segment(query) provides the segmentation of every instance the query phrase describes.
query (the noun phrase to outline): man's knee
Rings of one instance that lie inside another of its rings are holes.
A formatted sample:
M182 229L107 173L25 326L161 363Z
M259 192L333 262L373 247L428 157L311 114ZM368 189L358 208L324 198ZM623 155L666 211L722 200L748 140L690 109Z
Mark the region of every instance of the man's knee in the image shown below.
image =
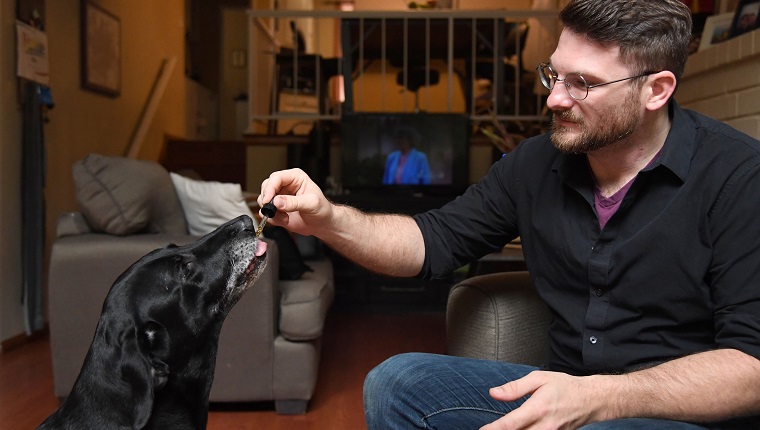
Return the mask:
M364 383L364 403L365 413L368 429L373 430L379 428L415 428L421 424L418 413L414 413L417 391L424 380L425 365L433 356L429 354L413 353L406 353L389 358L369 372Z
M397 392L409 384L413 384L415 370L419 367L420 363L424 361L426 354L416 353L406 353L390 357L370 371L365 379L364 386L364 392L365 404L368 399L376 398L386 392L391 393Z

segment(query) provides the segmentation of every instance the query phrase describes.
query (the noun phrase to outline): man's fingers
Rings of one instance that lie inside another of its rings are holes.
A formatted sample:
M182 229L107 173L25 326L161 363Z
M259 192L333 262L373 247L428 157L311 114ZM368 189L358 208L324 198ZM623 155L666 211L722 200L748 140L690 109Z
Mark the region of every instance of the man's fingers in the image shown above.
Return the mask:
M507 383L501 386L496 387L489 389L489 394L496 400L508 402L509 401L514 401L523 397L531 394L543 384L540 380L539 372L532 372L524 377Z
M501 418L481 428L480 430L516 430L529 428L539 420L540 416L538 416L526 402L521 406L505 415Z
M281 178L279 172L275 172L262 182L261 186L261 190L257 201L260 207L272 200L275 196L281 192L282 184Z
M260 205L267 203L276 196L282 194L295 194L303 185L308 178L301 169L290 169L272 173L269 177L262 182L260 195L258 201Z
M315 212L318 208L319 201L317 196L314 194L305 194L297 196L283 195L279 195L274 199L274 203L278 210L284 212L300 212L311 213Z

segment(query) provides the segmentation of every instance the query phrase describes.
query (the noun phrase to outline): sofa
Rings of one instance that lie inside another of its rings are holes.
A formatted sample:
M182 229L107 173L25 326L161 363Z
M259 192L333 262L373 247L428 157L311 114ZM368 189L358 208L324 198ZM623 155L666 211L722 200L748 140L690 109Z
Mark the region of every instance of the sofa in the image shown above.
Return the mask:
M447 303L446 316L448 354L451 355L539 366L546 363L549 352L548 331L552 316L548 308L538 295L528 271L514 271L474 276L460 282L451 289Z
M214 195L188 196L165 168L154 162L92 154L75 164L73 172L80 211L61 214L50 256L48 283L49 322L55 393L59 398L67 397L75 381L91 342L105 296L116 278L142 255L171 243L181 245L197 240L197 234L191 234L190 219L202 219L209 223L214 211L228 204L214 199L217 194L229 196L237 193L234 204L246 206L239 186L184 178ZM293 273L293 255L283 254L298 252L298 243L266 238L268 246L268 267L228 315L221 332L214 380L210 394L210 402L245 402L274 401L276 412L284 414L304 414L316 386L324 321L334 296L333 273L330 260L317 254L301 257L299 273ZM189 208L187 201L194 198L207 205L199 215L197 207ZM285 260L292 262L290 268L282 265Z

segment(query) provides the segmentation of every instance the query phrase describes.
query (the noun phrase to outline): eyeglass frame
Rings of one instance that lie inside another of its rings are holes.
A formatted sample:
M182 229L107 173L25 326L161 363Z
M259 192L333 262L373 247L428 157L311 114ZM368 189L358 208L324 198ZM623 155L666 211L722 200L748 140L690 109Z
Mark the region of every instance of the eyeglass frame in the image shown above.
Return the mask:
M550 63L542 62L537 66L536 70L539 76L539 79L545 88L547 88L551 93L557 82L562 82L564 85L570 97L577 101L585 100L588 96L590 89L624 81L651 75L661 71L646 71L640 74L612 81L589 85L587 82L585 77L579 72L574 72L568 73L564 79L560 79L557 77L553 78L554 83L549 87L542 77L546 75L541 70L543 68L547 68L551 71L553 76L557 76L556 71L552 68ZM567 83L567 75L577 75L583 83L586 90L584 97L580 98L574 97L570 92L570 84Z

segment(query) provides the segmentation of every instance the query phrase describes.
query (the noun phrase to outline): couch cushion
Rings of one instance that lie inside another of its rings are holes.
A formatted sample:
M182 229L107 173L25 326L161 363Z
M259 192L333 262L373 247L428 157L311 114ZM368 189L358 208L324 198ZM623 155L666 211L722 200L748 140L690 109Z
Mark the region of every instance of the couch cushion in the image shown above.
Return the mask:
M333 299L334 293L328 275L319 271L305 273L301 279L296 281L280 281L281 301L280 332L283 337L291 341L306 341L316 339L322 336L325 318Z
M73 175L76 187L76 198L85 217L94 230L116 235L124 235L144 231L154 233L187 234L187 226L182 209L167 171L156 162L91 154L73 165Z
M279 252L279 280L297 280L301 278L304 273L314 271L311 267L306 264L298 246L291 233L282 227L266 225L263 231L264 237L272 239L277 243Z
M190 233L194 235L205 235L230 220L244 214L252 218L257 229L256 220L246 202L240 184L224 183L213 181L205 181L192 179L172 172L170 176L184 211Z

